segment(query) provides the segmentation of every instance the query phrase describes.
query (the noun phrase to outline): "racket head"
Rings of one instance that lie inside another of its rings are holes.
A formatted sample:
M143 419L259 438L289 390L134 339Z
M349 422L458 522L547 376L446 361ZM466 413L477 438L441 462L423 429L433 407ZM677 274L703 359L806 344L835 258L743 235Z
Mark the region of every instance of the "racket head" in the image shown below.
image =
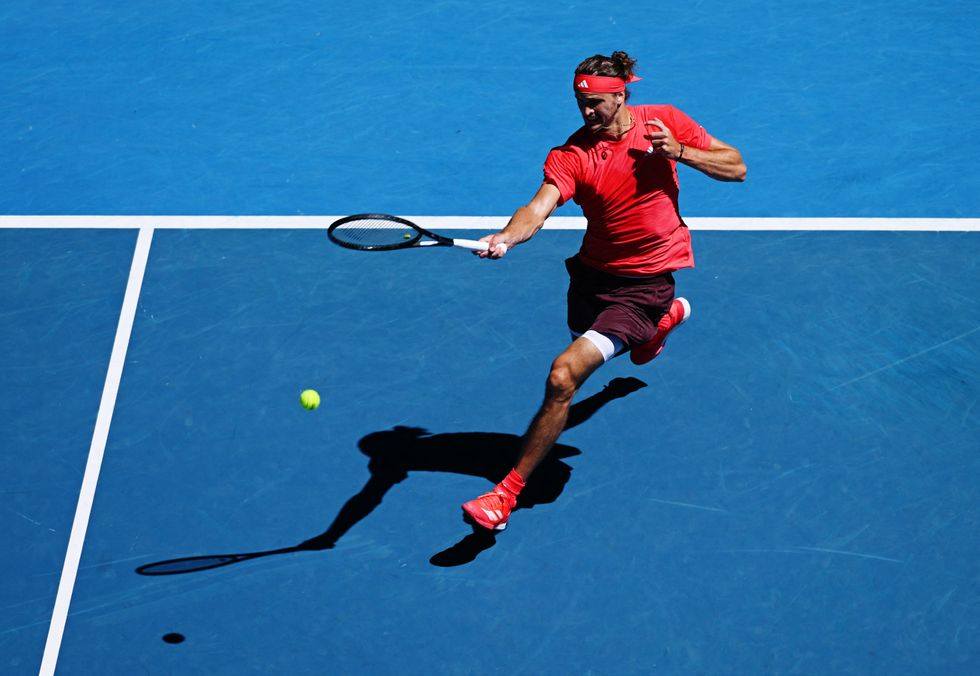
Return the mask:
M345 248L366 251L378 251L408 248L417 245L424 234L429 234L410 221L396 216L381 214L368 213L348 216L337 220L328 227L327 234L331 241Z

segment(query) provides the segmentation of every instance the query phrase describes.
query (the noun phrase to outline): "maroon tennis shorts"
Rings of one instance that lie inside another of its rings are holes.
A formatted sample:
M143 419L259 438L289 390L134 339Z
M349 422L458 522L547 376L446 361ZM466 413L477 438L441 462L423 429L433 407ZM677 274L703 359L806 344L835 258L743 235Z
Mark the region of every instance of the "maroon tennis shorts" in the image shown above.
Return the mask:
M629 348L642 344L650 340L656 332L658 322L669 310L674 297L675 282L671 272L644 278L622 277L600 271L583 264L576 255L564 261L570 277L567 299L569 329L579 335L591 329L605 335L618 337Z

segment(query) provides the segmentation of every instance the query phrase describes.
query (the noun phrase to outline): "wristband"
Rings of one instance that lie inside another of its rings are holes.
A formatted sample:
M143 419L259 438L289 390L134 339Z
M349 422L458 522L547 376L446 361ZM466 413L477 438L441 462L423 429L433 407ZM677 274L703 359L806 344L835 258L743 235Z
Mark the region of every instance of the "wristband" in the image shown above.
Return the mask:
M683 155L685 147L684 144L680 144L680 151L676 161L680 161Z

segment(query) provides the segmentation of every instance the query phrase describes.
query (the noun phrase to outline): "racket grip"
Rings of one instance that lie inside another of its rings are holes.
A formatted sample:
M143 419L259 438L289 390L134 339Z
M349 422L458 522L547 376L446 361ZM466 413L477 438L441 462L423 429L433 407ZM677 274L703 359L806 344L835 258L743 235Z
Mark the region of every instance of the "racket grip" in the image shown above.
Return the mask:
M481 241L466 239L453 239L453 245L459 247L476 251L489 251L489 243L485 241ZM507 249L506 244L499 244L497 247L501 254L506 253Z

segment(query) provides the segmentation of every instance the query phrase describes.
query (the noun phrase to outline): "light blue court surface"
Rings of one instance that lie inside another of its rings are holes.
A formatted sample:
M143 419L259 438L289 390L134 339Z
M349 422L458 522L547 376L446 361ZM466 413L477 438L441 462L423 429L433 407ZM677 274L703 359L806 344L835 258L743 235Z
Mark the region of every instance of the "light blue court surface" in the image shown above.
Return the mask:
M571 95L572 69L584 57L623 48L639 59L634 102L673 102L710 132L744 150L751 180L737 190L721 190L706 180L688 180L682 197L688 216L976 217L980 173L974 160L980 140L980 57L976 44L980 5L970 1L764 2L703 2L679 4L448 1L371 3L218 1L43 3L9 0L0 6L0 88L7 104L0 108L0 214L344 214L366 210L437 215L504 215L532 195L548 148L561 143L581 123Z
M975 29L980 13L975 3L768 4L711 2L646 8L548 3L388 3L382 7L288 2L42 5L17 1L0 6L0 301L0 525L0 672L79 674L969 674L980 669L977 485L980 481L980 245L973 219L980 217ZM744 153L750 169L745 185L722 185L682 168L682 208L689 217L948 218L946 232L696 231L696 269L678 273L678 292L691 300L695 313L656 361L640 369L617 359L587 382L558 447L533 480L507 531L496 538L473 534L458 508L504 474L540 397L549 362L565 343L563 258L576 251L581 232L549 230L495 264L450 249L363 255L330 246L321 229L299 229L283 218L268 229L201 229L197 215L315 215L375 211L461 217L509 214L536 190L544 156L579 124L568 89L573 66L586 55L623 48L640 60L634 102L672 102ZM39 228L38 216L132 216L122 229ZM141 216L189 215L185 228L151 228ZM298 392L312 386L324 399L315 413L299 407Z

